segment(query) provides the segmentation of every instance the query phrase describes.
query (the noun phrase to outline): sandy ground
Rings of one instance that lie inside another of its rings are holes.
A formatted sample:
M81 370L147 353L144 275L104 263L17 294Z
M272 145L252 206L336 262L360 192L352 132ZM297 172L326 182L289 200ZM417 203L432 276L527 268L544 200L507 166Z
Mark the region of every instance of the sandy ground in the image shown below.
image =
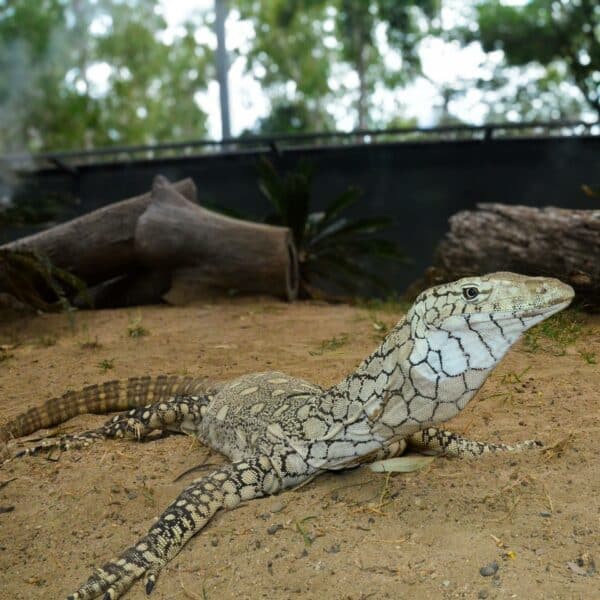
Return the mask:
M438 459L424 471L387 478L363 468L321 477L299 490L249 503L234 511L218 515L163 571L152 597L159 599L446 598L600 599L600 412L600 346L600 317L586 317L581 333L562 356L542 338L535 352L528 352L522 344L513 349L468 408L448 427L477 439L510 441L541 438L550 449L474 460ZM0 400L0 423L50 396L94 382L149 373L187 373L221 379L253 371L277 369L324 384L334 384L377 344L378 329L391 325L401 315L355 307L240 299L215 304L77 313L71 321L64 315L6 317L0 322ZM174 477L207 458L208 451L184 436L172 436L147 443L105 442L83 451L62 454L57 462L38 457L13 462L0 470L0 481L12 480L0 489L0 599L63 599L97 566L135 541L185 484ZM98 425L105 418L85 415L68 423L73 432ZM497 574L484 578L479 569L496 561ZM126 597L132 600L147 597L138 583ZM149 335L133 338L128 334L130 326L144 327ZM222 460L211 454L209 462Z

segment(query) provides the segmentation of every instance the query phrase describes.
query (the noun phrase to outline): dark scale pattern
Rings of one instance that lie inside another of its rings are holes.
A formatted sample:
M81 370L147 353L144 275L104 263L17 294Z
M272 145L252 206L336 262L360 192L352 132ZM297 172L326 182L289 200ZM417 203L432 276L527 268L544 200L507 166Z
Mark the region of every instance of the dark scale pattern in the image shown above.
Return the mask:
M223 508L232 509L243 501L278 492L281 488L281 481L274 475L270 459L265 456L258 456L245 461L229 464L194 482L186 488L164 512L158 522L134 545L96 571L78 591L68 596L68 600L85 600L99 597L102 593L105 600L117 598L130 588L137 579L144 578L147 593L151 592L162 567L176 555L190 538L207 524L217 511Z
M208 396L177 396L167 401L132 409L124 414L115 415L100 428L79 434L69 434L47 439L18 453L18 458L56 450L64 451L86 447L99 440L114 439L134 439L140 441L146 438L149 433L156 430L184 433L189 430L197 428L209 402Z
M357 370L327 391L312 383L277 372L257 373L210 387L203 381L178 377L134 378L123 384L114 382L67 394L21 416L0 430L4 440L84 411L85 406L98 412L118 408L130 411L114 417L97 430L47 440L22 452L22 456L54 448L68 450L109 438L142 439L155 429L187 433L230 458L232 463L189 485L161 516L145 537L94 573L70 599L119 598L136 580L144 578L147 592L152 591L161 568L222 508L232 508L241 502L305 483L323 471L341 469L400 455L409 446L425 452L474 457L496 451L517 451L537 447L540 442L526 441L511 446L472 441L434 426L452 418L465 407L500 360L525 330L568 305L574 294L571 288L555 280L499 273L438 286L421 294L405 318L398 323L379 347L362 362Z

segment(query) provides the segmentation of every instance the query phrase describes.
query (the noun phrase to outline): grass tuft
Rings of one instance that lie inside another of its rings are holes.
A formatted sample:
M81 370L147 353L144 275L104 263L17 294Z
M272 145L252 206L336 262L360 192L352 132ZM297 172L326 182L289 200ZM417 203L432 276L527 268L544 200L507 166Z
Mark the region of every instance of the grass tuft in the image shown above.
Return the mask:
M524 347L527 352L535 353L541 350L552 353L558 356L565 355L567 347L575 343L581 336L585 319L584 315L574 310L566 310L555 315L526 332L524 336Z
M348 343L349 339L348 334L343 333L339 337L335 336L332 338L322 341L318 349L313 351L309 351L310 356L318 356L322 355L325 351L332 351L337 349L343 346Z
M98 367L103 371L105 372L109 370L114 368L114 358L110 358L112 359L104 359L98 363Z
M128 333L129 337L134 338L138 338L143 337L149 335L149 331L141 325L142 318L143 317L139 316L129 323L128 329Z

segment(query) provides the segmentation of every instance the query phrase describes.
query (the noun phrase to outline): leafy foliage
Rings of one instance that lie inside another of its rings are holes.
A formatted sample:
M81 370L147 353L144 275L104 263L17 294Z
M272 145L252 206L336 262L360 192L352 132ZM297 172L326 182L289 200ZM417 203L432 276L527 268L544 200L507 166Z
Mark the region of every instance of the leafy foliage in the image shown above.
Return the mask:
M481 88L501 90L507 82L507 77L517 82L516 90L507 88L504 109L517 108L523 119L550 116L556 118L576 116L586 105L600 116L600 82L598 78L598 65L600 61L600 8L595 0L582 0L557 2L553 0L531 0L521 6L509 6L499 0L484 0L476 5L477 28L463 28L458 33L465 43L479 41L486 52L502 50L504 54L504 62L491 80L478 82ZM528 69L530 75L519 81L515 68L520 68L521 75ZM569 93L568 84L580 92L579 96Z
M47 257L27 250L12 250L0 249L0 288L9 293L22 303L37 309L46 311L61 310L72 310L68 297L74 294L79 293L86 297L86 284L70 273L53 265Z
M166 23L158 12L159 0L97 0L91 3L72 0L15 0L0 3L0 90L0 152L27 150L35 151L95 147L115 143L145 143L201 136L206 132L206 116L195 102L194 94L205 88L212 54L209 48L196 44L194 27L189 24L171 41L165 38Z
M372 93L379 87L394 88L408 83L420 73L419 43L427 33L427 24L439 12L440 0L423 0L407 3L390 0L337 0L333 2L322 0L272 0L268 2L257 2L253 0L237 0L236 5L242 17L254 24L255 38L247 56L247 68L269 93L272 105L281 115L285 106L293 107L295 116L300 114L305 118L306 130L325 130L333 127L329 105L342 97L351 97L356 127L386 126L386 122L376 121L372 108ZM389 53L396 53L396 64L392 67L382 56L378 39L383 36ZM270 133L271 121L258 122L255 133ZM345 80L358 82L339 85L333 82L333 75L350 74ZM281 123L278 132L298 130L291 122Z
M364 266L365 259L385 258L395 260L403 260L404 256L393 242L376 236L391 225L391 218L368 218L352 219L343 214L359 200L360 192L352 186L332 200L323 212L311 212L312 166L307 160L300 161L296 170L280 174L271 161L263 157L259 164L259 185L261 192L276 211L265 220L270 223L289 227L292 231L299 257L301 295L310 297L316 294L316 284L329 283L346 291L355 292L366 283L373 285L382 290L389 290L389 283Z

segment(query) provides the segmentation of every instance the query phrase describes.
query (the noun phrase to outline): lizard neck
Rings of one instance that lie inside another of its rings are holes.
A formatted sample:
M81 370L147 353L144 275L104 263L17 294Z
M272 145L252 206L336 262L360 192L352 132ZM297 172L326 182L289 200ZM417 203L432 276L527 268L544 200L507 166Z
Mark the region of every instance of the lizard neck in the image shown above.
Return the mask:
M450 317L439 328L427 327L414 308L398 324L374 352L361 363L357 370L322 395L322 407L347 425L366 418L371 428L381 439L388 440L406 436L420 429L443 422L455 416L466 406L510 347L518 338L523 330L521 322L505 323L501 329L498 323L479 315Z
M400 380L404 378L404 370L409 355L414 345L410 325L406 319L402 319L375 350L366 358L362 361L358 368L339 383L324 392L320 399L322 408L338 419L342 420L346 423L353 423L365 415L370 418L378 412L387 399L390 389L394 389Z

